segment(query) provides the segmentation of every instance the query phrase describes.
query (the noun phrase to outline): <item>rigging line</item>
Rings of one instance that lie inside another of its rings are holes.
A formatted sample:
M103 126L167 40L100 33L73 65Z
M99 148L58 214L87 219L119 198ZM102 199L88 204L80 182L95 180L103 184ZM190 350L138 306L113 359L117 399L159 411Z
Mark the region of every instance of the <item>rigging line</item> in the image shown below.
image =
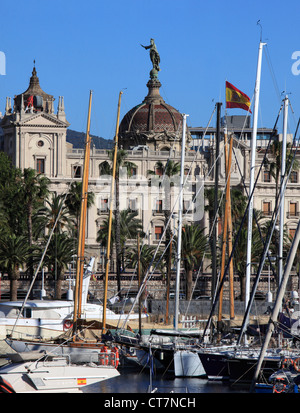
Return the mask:
M247 206L244 213L238 232L233 245L232 251L229 258L226 266L224 271L224 275L217 292L215 296L215 300L214 300L208 320L207 324L204 330L202 337L203 342L208 327L210 324L217 302L217 300L219 296L227 274L231 260L232 260L239 237L246 218L247 216L251 198L252 198L262 167L263 164L266 156L267 150L264 157L264 158L261 164L257 175L253 186L252 192L248 200ZM273 130L275 130L279 115L278 114ZM270 140L269 138L269 144L267 145L270 145L271 138Z
M270 54L269 51L267 43L266 46L264 49L264 51L267 62L269 68L273 83L275 91L277 95L279 102L281 101L281 94L279 90L278 84L276 78L271 60Z
M298 147L297 145L287 176L287 171L282 177L281 182L281 186L284 190L279 192L276 198L277 210L278 211L274 210L271 221L273 220L273 227L270 226L268 230L267 239L263 253L261 257L260 263L255 282L254 283L251 294L245 313L239 338L237 344L239 344L244 333L245 329L245 325L248 320L249 311L253 303L255 293L260 277L263 265L264 265L265 258L268 251L271 240L271 236L272 236L280 209L283 197L283 194L286 189L289 177L291 173L293 164L297 153ZM295 134L297 133L300 122L300 117L299 120ZM280 202L278 204L278 198L280 198Z

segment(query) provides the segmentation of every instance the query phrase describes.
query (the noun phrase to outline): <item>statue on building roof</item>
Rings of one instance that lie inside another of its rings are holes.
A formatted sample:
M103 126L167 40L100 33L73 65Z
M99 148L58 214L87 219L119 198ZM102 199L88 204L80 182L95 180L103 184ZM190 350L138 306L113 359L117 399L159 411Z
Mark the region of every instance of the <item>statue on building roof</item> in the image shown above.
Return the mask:
M152 63L153 67L153 68L150 72L150 78L153 79L157 79L158 73L159 70L160 72L160 65L159 67L160 61L160 56L158 52L155 44L154 39L150 39L150 44L149 46L145 46L141 44L141 46L147 50L148 49L150 49L150 59Z

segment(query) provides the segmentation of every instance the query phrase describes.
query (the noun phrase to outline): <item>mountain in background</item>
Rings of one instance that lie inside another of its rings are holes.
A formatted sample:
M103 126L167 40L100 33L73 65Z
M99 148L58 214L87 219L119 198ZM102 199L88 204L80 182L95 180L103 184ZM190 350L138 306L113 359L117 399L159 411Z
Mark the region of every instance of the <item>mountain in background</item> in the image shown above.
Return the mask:
M80 149L84 149L85 141L86 137L86 133L82 132L75 131L70 129L67 129L67 133L66 138L69 143L73 144L73 148ZM96 150L97 149L111 149L113 145L113 140L104 139L104 138L93 135L89 135L92 137L92 145L95 145Z

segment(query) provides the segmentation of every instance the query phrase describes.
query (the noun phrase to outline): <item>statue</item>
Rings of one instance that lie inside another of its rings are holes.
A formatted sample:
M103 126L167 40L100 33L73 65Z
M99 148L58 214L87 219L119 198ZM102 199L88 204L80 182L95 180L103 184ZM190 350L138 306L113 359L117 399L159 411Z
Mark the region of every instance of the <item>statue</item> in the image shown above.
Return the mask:
M145 46L141 44L141 46L147 50L148 49L150 49L150 57L153 67L154 68L150 71L150 75L151 79L156 78L157 78L158 71L160 71L159 62L160 64L160 57L157 51L154 39L150 39L150 44L149 46Z

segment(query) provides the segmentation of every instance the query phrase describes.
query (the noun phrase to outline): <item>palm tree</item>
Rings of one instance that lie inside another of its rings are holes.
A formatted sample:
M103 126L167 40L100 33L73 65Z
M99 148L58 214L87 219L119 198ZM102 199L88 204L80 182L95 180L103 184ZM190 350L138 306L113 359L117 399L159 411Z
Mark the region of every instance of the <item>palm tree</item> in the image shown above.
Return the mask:
M28 240L30 247L33 243L32 224L32 217L34 209L43 202L43 201L49 193L49 188L50 180L42 174L38 174L35 170L30 168L26 168L23 172L22 188L24 195L24 201L26 209L27 220L28 234Z
M122 149L118 149L117 154L116 168L115 175L115 197L116 201L115 212L114 214L115 218L114 223L116 236L115 240L116 256L116 263L117 277L118 291L121 291L121 275L120 277L121 269L121 252L122 252L120 240L120 204L119 200L120 194L119 186L120 180L120 168L122 167L127 168L127 176L131 177L133 169L137 166L135 164L126 160L127 156L127 151ZM100 175L104 174L108 175L112 175L112 169L107 161L104 161L100 166ZM107 151L111 162L114 158L114 149Z
M70 216L74 216L76 224L76 229L80 228L79 227L79 224L82 199L82 182L79 182L75 181L77 182L72 182L68 193L66 197L65 203L69 210ZM94 202L95 194L92 192L88 192L87 199L87 208L90 208Z
M72 258L76 251L73 239L69 237L67 233L64 232L60 233L53 233L53 234L46 253L44 263L50 272L51 271L56 282L55 297L57 299L61 299L62 287L62 282L64 279L64 271L67 266L72 260Z
M142 233L142 223L140 219L136 218L139 212L128 209L126 210L122 210L120 214L120 246L122 253L123 269L124 267L124 253L126 244L128 240L135 239L138 232ZM108 219L104 220L102 228L98 231L97 240L103 247L107 247L108 227ZM115 244L116 237L115 236L115 224L113 218L112 226L112 230L111 239L112 245Z
M270 175L274 178L276 191L275 192L275 209L277 209L279 190L280 181L281 173L282 145L282 141L274 140L270 146L270 156L271 160L267 158L266 161L266 165L269 165L270 169ZM292 146L290 142L287 142L286 147L287 150L286 155L286 159L285 168L287 172L288 172L292 164L292 171L297 171L299 168L299 164L298 160L294 156L291 150Z
M0 238L0 265L3 270L7 272L10 280L10 300L14 301L17 300L17 294L18 282L20 271L20 267L27 261L29 254L29 248L26 236L21 236L13 234L3 234Z
M165 234L165 245L168 247L165 254L165 263L167 270L167 283L169 283L171 276L170 260L171 254L171 228L170 224L171 210L171 194L170 189L173 184L171 181L171 178L178 175L180 172L180 163L170 160L164 165L161 161L156 162L154 170L148 170L148 175L160 175L164 177L162 182L164 189L164 198L165 202L164 204L164 208Z
M208 244L208 240L204 233L204 228L202 228L197 224L193 223L191 224L184 224L182 231L182 237L181 256L182 258L186 276L186 299L189 300L192 298L193 282L193 272L197 265L199 266L207 249Z
M33 231L32 227L33 223L33 213L36 208L40 205L49 193L49 187L50 181L43 174L39 174L33 169L29 168L25 168L23 172L22 181L22 188L24 200L23 201L25 205L26 210L27 222L27 232L28 242L30 249L33 245ZM30 253L28 263L28 271L30 279L34 278L33 277L33 263L31 254Z
M70 216L68 208L64 201L64 195L56 195L55 193L51 193L51 198L46 200L45 206L40 208L34 218L35 224L41 233L45 228L52 229L56 222L55 232L58 233L64 231L68 231L70 234L73 231L75 223L74 219Z
M243 211L241 211L241 216L236 222L235 228L233 228L233 240L238 234L239 236L238 241L235 246L233 253L233 262L235 271L239 277L240 283L240 299L243 301L245 298L246 275L247 259L247 253L248 233L247 220L245 220L242 227L240 228L242 220L243 214L242 216ZM263 251L263 241L257 226L256 223L262 228L261 221L263 218L261 211L253 210L256 217L256 222L253 222L252 238L251 257L251 262L253 266L257 266L259 263L259 259Z

